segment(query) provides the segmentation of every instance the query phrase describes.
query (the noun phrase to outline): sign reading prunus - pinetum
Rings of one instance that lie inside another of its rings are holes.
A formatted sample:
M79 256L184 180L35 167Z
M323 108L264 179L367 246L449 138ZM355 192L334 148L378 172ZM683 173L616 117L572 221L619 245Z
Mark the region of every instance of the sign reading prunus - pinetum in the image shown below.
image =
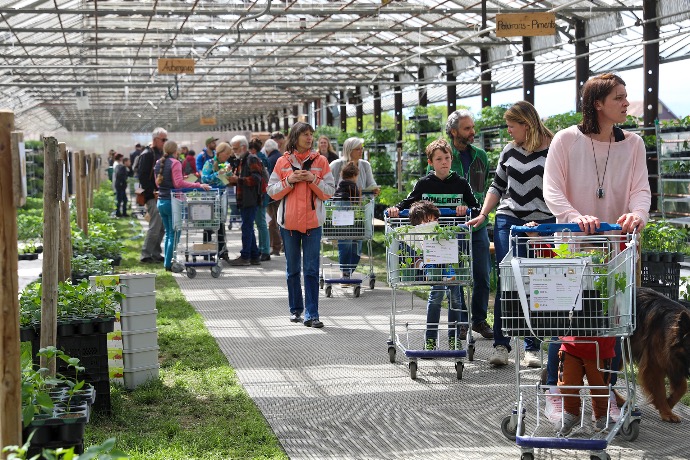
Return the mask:
M496 14L496 37L502 37L525 36L541 36L552 35L556 33L555 13L510 13L506 14Z
M158 58L158 74L195 74L195 63L194 59Z

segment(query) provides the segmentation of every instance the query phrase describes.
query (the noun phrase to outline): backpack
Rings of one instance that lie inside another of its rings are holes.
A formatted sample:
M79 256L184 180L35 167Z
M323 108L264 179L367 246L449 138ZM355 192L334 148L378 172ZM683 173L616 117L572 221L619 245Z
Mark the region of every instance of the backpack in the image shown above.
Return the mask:
M144 151L143 151L138 155L137 155L132 165L132 169L135 177L138 177L138 170L141 158Z

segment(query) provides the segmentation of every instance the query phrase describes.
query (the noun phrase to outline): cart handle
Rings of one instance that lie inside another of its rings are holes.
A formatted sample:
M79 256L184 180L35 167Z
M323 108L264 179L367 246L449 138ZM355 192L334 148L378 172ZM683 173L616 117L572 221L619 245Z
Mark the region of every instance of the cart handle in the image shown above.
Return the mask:
M511 232L516 233L516 232L523 233L529 232L550 233L568 230L574 232L580 232L582 231L576 223L549 223L545 224L540 224L534 227L524 226L511 226ZM595 230L598 232L609 231L619 231L623 229L619 224L610 224L603 222L601 222L599 227Z
M211 192L217 191L221 191L221 189L219 188L213 188L213 187L208 190L204 190L200 188L187 188L173 189L170 191L175 192L179 192L186 193L194 191Z
M456 210L453 208L439 208L440 214L443 217L447 217L456 216ZM399 217L404 218L409 217L409 209L399 210ZM468 208L466 215L469 216L471 215L470 208ZM385 216L388 217L387 209L384 213Z

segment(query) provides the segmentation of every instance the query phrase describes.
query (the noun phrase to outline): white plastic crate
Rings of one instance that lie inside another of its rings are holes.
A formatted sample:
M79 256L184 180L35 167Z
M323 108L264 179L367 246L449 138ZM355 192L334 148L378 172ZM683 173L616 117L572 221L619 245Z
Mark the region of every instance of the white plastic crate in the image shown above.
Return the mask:
M130 313L121 312L120 316L121 328L123 332L126 331L133 332L143 330L156 329L157 309L152 309L154 310L140 312Z
M156 274L122 274L120 277L120 284L121 292L128 296L136 294L149 294L155 292L155 282Z
M122 331L122 341L123 351L128 351L156 347L158 346L157 337L157 328L135 331Z
M134 369L124 370L124 384L126 389L134 389L140 385L150 380L159 379L159 367L157 363L154 366L142 367Z
M121 309L122 313L127 313L148 312L155 309L156 305L156 292L152 292L139 294L125 294L126 296L121 302Z
M148 368L158 364L159 348L156 346L151 348L131 350L124 352L124 371L135 370L141 368Z

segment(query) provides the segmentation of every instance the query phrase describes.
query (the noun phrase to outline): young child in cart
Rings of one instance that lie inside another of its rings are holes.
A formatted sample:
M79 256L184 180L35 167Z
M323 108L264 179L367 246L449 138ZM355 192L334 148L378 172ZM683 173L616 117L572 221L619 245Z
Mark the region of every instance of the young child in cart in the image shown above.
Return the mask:
M331 200L344 202L348 205L358 205L361 199L361 191L357 184L357 180L359 175L359 169L355 163L349 162L342 168L341 175L341 179ZM359 263L361 250L361 240L338 240L339 261L339 265L344 279L349 279Z
M396 206L386 209L389 217L397 217L400 210L410 209L410 223L416 225L412 215L420 213L426 217L416 223L437 221L440 214L437 207L429 201L421 202L419 200L433 200L445 207L455 207L457 216L465 216L469 205L474 213L478 212L478 205L468 181L450 169L452 162L452 151L448 142L443 139L437 139L427 146L426 153L428 163L434 170L418 181L410 194ZM453 350L457 348L457 338L461 335L462 323L467 323L467 317L462 287L458 285L438 285L432 286L427 305L427 327L425 339L425 349L432 350L437 349L438 329L441 306L444 296L448 296L449 305L448 312L448 322L456 327L449 326L448 337L449 349ZM461 204L460 199L466 204Z
M598 369L611 370L612 359L615 355L614 346L616 337L581 337L566 336L560 337L561 345L559 352L558 375L559 392L563 395L563 415L561 420L555 422L555 428L559 436L567 436L580 421L580 403L579 390L562 388L566 386L583 386L583 376L587 376L588 386L605 386L609 384L611 373L602 371ZM601 395L606 397L592 397L592 404L595 431L603 431L607 425L608 403L608 391L591 389L590 393L594 395ZM529 243L529 250L534 252L533 256L540 258L554 258L555 254L549 244L538 242ZM526 232L527 237L539 237L539 232ZM537 226L537 222L531 222L525 225L531 227Z

